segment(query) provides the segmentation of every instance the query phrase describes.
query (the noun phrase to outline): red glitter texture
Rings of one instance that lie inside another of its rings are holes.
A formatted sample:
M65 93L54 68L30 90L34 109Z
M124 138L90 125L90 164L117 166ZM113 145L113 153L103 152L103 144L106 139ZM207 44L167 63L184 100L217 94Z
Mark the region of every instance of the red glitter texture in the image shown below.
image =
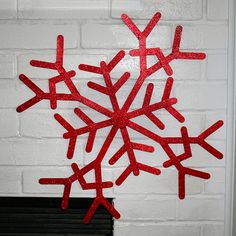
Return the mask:
M179 137L163 137L151 131L131 119L139 116L144 115L160 129L165 129L165 125L153 112L159 110L165 110L179 122L183 123L185 119L180 112L175 109L173 105L177 103L177 99L171 96L171 92L174 81L172 77L173 71L171 67L170 62L177 59L198 60L205 60L205 54L197 52L180 52L180 46L182 29L181 25L176 27L173 43L172 50L168 55L164 55L163 51L159 48L147 48L146 45L147 38L160 19L161 13L156 13L143 31L140 31L133 21L125 14L122 15L122 20L133 33L139 43L139 48L131 50L129 54L134 57L139 57L140 63L140 73L122 107L118 102L117 93L120 89L130 77L130 72L125 72L114 84L111 78L111 72L125 56L125 51L119 51L113 59L108 63L101 61L99 66L80 64L79 69L85 71L102 75L105 83L105 86L92 82L88 82L88 87L108 96L111 103L112 109L109 109L83 96L76 87L72 79L76 75L75 71L66 71L63 66L63 57L64 47L63 36L59 35L57 39L56 63L32 60L31 65L35 67L39 67L54 70L58 72L58 76L48 79L49 92L44 92L27 77L22 74L19 76L20 80L34 92L35 96L17 108L17 112L22 112L42 100L49 100L52 109L57 109L57 101L77 101L94 110L106 116L108 118L99 122L95 122L91 119L79 108L75 108L74 112L86 125L80 128L75 128L59 114L54 114L55 118L66 130L63 137L69 140L67 155L69 159L73 158L77 137L88 132L86 151L89 152L92 150L97 131L105 127L111 127L111 128L96 158L88 164L81 168L75 162L71 166L73 173L71 176L64 178L41 178L38 182L42 184L65 185L61 207L65 210L68 206L71 187L74 182L78 181L83 190L94 189L96 192L96 196L84 219L84 223L89 223L100 203L116 218L120 217L119 212L108 202L103 193L103 189L113 187L113 181L103 182L102 169L101 165L108 150L119 130L123 140L123 145L109 160L109 164L113 165L126 153L128 157L128 166L119 177L115 181L115 185L121 185L132 172L137 177L141 171L148 172L155 175L159 175L162 172L157 168L138 162L135 155L135 150L146 152L155 152L153 147L132 141L128 129L131 129L140 134L143 135L159 144L168 156L168 160L163 163L164 168L174 166L178 172L178 190L180 199L185 198L185 176L188 175L204 179L210 179L210 174L184 166L181 162L192 157L191 145L195 144L199 145L215 157L219 159L223 158L223 155L206 141L206 138L217 130L223 125L223 121L218 121L199 135L195 137L189 136L187 127L183 126ZM167 78L162 98L159 102L151 103L152 96L154 87L152 83L148 84L142 106L138 109L132 110L130 108L145 80L150 76L162 68L169 77ZM67 94L56 92L56 83L64 82L70 92ZM180 155L176 155L170 146L173 144L178 144L183 145L184 153ZM83 176L93 170L95 174L95 182L88 184ZM157 63L147 68L147 56L153 56L157 58Z

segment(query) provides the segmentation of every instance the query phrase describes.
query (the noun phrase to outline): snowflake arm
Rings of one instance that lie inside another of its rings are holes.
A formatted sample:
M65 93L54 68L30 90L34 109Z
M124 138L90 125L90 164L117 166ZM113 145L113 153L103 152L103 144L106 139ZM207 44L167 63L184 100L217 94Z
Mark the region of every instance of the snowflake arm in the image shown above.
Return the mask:
M50 102L51 109L57 109L57 101L61 100L62 101L77 101L109 117L112 115L112 112L108 109L81 95L74 84L71 78L75 76L75 71L70 71L66 72L63 66L64 41L63 37L64 36L60 35L57 38L56 62L52 63L53 62L47 62L35 60L31 60L30 64L35 67L38 67L47 69L56 70L59 75L48 79L49 92L44 92L34 83L26 76L22 73L19 77L22 82L30 89L35 93L35 97L31 98L26 102L17 107L17 112L22 112L27 109L34 105L42 100L49 100ZM56 83L64 82L67 87L71 93L70 94L58 93L56 91Z
M182 137L162 137L150 131L138 124L130 120L128 126L132 129L149 138L155 141L160 144L168 156L170 160L165 162L163 165L166 169L167 168L173 165L175 166L179 173L179 196L182 200L185 196L185 175L190 175L201 178L206 179L210 178L210 175L204 172L199 171L189 168L182 166L181 162L193 156L192 155L190 147L190 144L198 144L218 159L223 158L223 154L217 150L204 140L217 130L223 125L223 121L220 120L214 124L198 136L196 137L189 137L186 126L181 128ZM170 144L183 144L185 152L178 156L175 155L170 146Z
M145 29L141 32L131 19L125 14L122 15L122 19L127 26L133 33L139 41L139 49L135 49L130 51L130 56L139 56L140 60L140 75L135 84L133 88L127 98L122 108L122 110L128 111L132 103L145 80L151 75L163 67L169 76L172 75L172 70L169 64L172 60L179 59L198 60L202 60L206 57L205 53L185 52L179 52L180 47L182 28L181 26L177 26L175 33L172 49L172 52L168 56L164 56L164 55L159 48L150 48L152 49L146 47L146 41L148 36L158 22L161 16L161 13L156 13L150 21ZM149 68L147 68L147 56L153 55L157 56L158 62Z

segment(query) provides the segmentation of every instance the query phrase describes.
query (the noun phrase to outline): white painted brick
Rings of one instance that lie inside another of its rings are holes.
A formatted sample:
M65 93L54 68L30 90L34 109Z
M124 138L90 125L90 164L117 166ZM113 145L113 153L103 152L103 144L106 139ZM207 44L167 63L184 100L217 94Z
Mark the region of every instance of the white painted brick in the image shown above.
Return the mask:
M196 198L192 198L188 197L187 199L181 200L178 201L177 215L177 219L182 220L189 220L187 221L196 220L224 220L224 198Z
M208 111L206 114L206 116L205 129L209 127L215 123L215 122L219 120L223 120L224 121L224 125L210 136L208 137L211 139L223 140L226 139L227 120L226 111L216 112L218 111L211 111L213 112Z
M0 78L4 79L13 78L15 77L16 73L16 61L14 56L12 55L0 55Z
M15 193L13 194L20 193L21 191L21 172L19 169L15 168L5 167L1 167L0 170L0 184L1 188L0 189L0 193L6 194L4 195Z
M195 167L221 167L225 166L225 158L226 160L225 151L226 147L224 141L207 141L209 140L206 141L218 150L223 153L224 157L222 160L220 160L216 158L200 146L198 145L191 145L192 155L192 157L182 162L184 166ZM180 154L184 152L183 147L183 145L177 145L177 153Z
M222 80L227 79L227 55L225 54L208 54L207 59L207 78L210 80Z
M81 0L77 1L69 0L60 0L56 1L50 0L18 0L19 18L34 19L55 19L53 18L59 19L63 18L64 19L91 19L104 18L108 18L109 14L109 0Z
M38 168L34 168L24 170L23 175L23 192L26 193L41 193L46 194L55 193L61 196L63 192L64 186L60 185L42 185L37 182L41 178L66 178L72 175L74 173L73 172L70 167L54 167L52 168L43 168L43 170ZM77 196L78 198L78 193L83 195L84 196L94 196L95 191L93 190L85 190L87 191L82 190L80 185L78 181L77 181L73 183L71 192L71 196ZM104 181L111 181L112 177L111 176L111 172L107 171L103 171L103 177ZM94 182L94 174L93 172L89 172L85 177L86 181L89 183ZM111 194L111 189L106 189L103 193Z
M80 166L87 165L95 158L110 128L103 129L98 132L92 153L85 153L87 134L78 138L74 159L70 160L66 159L68 140L61 139L65 129L52 117L55 112L62 114L73 126L78 128L85 125L75 115L72 109L79 103L65 102L58 102L58 108L63 110L49 111L49 101L42 101L32 109L20 114L20 134L26 137L8 138L18 135L18 115L15 111L15 107L35 95L20 81L6 80L16 78L16 54L18 58L18 74L23 73L31 78L45 91L49 91L46 79L56 74L51 71L33 67L28 64L33 59L55 61L56 35L61 34L65 35L65 49L76 49L65 51L64 63L66 70L76 70L75 84L83 95L107 107L112 107L108 99L88 88L86 84L89 80L102 84L101 76L78 70L78 64L99 65L100 60L106 60L107 53L111 59L117 49L138 48L138 41L120 19L120 14L126 12L142 28L157 10L162 12L161 25L157 26L148 40L148 47L160 47L166 49L171 47L174 30L173 24L169 24L166 20L188 21L184 26L181 48L193 51L208 51L206 61L178 60L171 62L175 82L172 95L177 97L179 105L175 106L184 109L183 114L186 119L184 123L180 124L166 112L162 110L155 112L167 127L163 132L159 130L142 117L135 119L136 122L162 136L180 136L180 126L188 126L189 136L197 136L220 118L226 121L226 99L227 55L225 51L217 49L227 49L227 21L217 24L200 22L196 24L193 20L201 20L203 12L207 12L207 20L227 20L226 1L178 0L130 0L124 1L112 0L80 0L76 1L66 0L28 0L18 0L18 16L22 20L6 21L0 23L1 32L0 49L10 49L0 55L0 108L5 108L0 111L0 136L7 139L0 139L0 194L7 195L62 196L63 186L40 185L37 180L42 177L67 177L72 174L70 164L76 161ZM211 178L207 180L186 176L186 200L178 201L178 183L177 172L174 168L166 169L161 166L169 158L159 145L138 133L129 131L133 141L155 146L155 153L135 152L138 162L161 168L163 174L156 176L142 172L138 177L130 175L124 184L104 191L106 196L116 197L114 201L116 209L121 213L121 221L115 221L114 236L144 236L223 236L223 223L218 222L224 220L225 168L225 155L223 160L218 160L197 145L191 145L194 157L183 162L184 166L188 166L211 173ZM131 72L131 78L118 94L120 103L123 103L139 73L139 58L129 56L126 50L127 55L112 73L115 82L126 71ZM126 155L115 165L110 167L107 161L123 143L119 132L102 163L105 180L115 180L129 163ZM132 108L139 108L142 104L146 83L153 82L155 86L153 102L160 101L167 76L163 69L149 77L135 100ZM225 154L226 124L219 131L211 135L207 141ZM0 18L16 18L16 1L0 0ZM72 190L72 197L95 197L95 191L82 191L78 183L75 183ZM106 118L83 105L79 105L95 122ZM183 145L171 145L176 154L183 152ZM83 51L78 53L80 24L82 24L81 44ZM94 182L94 173L90 172L85 177L88 182ZM152 56L148 58L148 67L157 62L156 58ZM68 92L60 83L56 88L61 92ZM51 49L44 52L24 49ZM111 3L111 16L118 19L108 20ZM23 171L23 194L21 173ZM76 22L72 19L82 20ZM176 202L178 206L176 215ZM49 21L44 19L55 19Z
M0 19L7 19L16 18L17 16L17 0L1 0L0 3Z
M121 224L115 224L114 232L114 236L121 236L119 235L128 236L144 236L142 235L151 236L190 236L188 235L195 236L199 236L201 235L201 231L199 226L190 225L184 225L166 224L164 225L151 223L147 224L146 224L125 223Z
M202 61L194 60L173 60L170 64L173 70L173 78L176 80L200 80L201 78L201 67ZM139 58L137 57L131 57L127 54L126 56L113 70L111 74L113 78L120 78L120 77L123 73L127 71L131 73L130 79L131 78L137 79L140 73ZM153 79L153 81L164 81L168 77L164 70L160 68L160 70L149 77L146 81L149 82L151 81L148 79ZM157 62L157 58L153 56L149 56L148 59L149 65L147 66L151 66ZM113 55L110 57L113 58Z
M228 19L228 0L208 0L207 3L207 13L208 19L213 20L224 20Z
M30 65L30 61L33 60L39 60L51 62L55 62L55 54L48 55L42 54L25 54L19 56L18 61L19 65L18 66L18 74L22 73L26 75L31 78L49 79L51 77L58 75L57 71L40 68L34 67ZM78 55L79 54L71 55L66 54L65 56L64 54L64 66L67 71L73 70L76 72L76 76L72 78L80 78L78 79L85 78L89 78L94 77L99 78L102 76L97 74L93 73L86 72L78 69L78 65L81 64L87 64L97 66L99 66L101 60L106 60L105 56L100 54L96 55L89 55L84 54ZM96 81L99 82L99 80Z
M177 176L177 171L168 169L161 169L162 173L158 176L153 175L149 173L143 172L141 171L139 176L130 175L121 186L114 186L114 193L139 194L149 194L153 193L164 194L177 194L178 183ZM202 192L203 188L203 184L202 180L190 176L186 176L186 194L198 194ZM117 179L124 170L125 169L119 170L113 171L115 180Z
M82 25L82 37L81 42L83 48L104 48L108 49L117 48L121 49L132 48L136 48L138 45L138 41L131 31L124 25L109 25L95 24L90 23ZM171 44L171 29L167 26L156 26L150 35L147 41L147 47L153 47L157 46L163 48L169 48ZM140 28L145 26L139 26Z
M148 19L152 17L157 11L160 11L164 20L196 20L202 17L202 0L189 0L185 1L179 0L170 1L160 0L130 0L126 1L112 0L112 16L118 18L116 17L120 18L121 13L127 13L130 17L134 18L143 19Z
M193 109L197 110L198 109L210 110L215 109L225 109L227 104L227 87L225 83L219 83L215 84L211 83L184 83L182 84L176 85L175 90L175 95L179 101L176 106L179 109Z
M133 199L128 199L122 198L124 199L116 198L114 200L115 208L119 211L122 216L122 219L127 220L143 219L147 220L148 219L167 220L171 220L175 219L175 214L176 202L173 198L169 200L166 196L165 199L143 199L139 200Z
M15 110L0 110L0 137L11 137L18 136L19 132L18 129L19 125L18 118L17 114Z
M201 235L206 236L224 236L224 225L222 224L205 224L207 225L203 225L203 234Z
M32 24L24 22L20 22L16 23L0 24L0 31L5 33L1 35L0 48L5 49L17 48L24 49L48 49L56 47L56 37L60 34L64 35L65 39L65 48L75 48L78 43L78 26L74 24L50 23L36 23Z
M210 173L211 177L211 178L204 183L205 185L204 190L206 194L224 194L225 192L225 185L226 187L225 178L225 169L223 168L216 168L214 169L206 169L206 172Z
M194 25L188 26L183 25L183 31L181 43L181 48L186 49L195 49L193 50L200 49L223 49L227 48L228 30L227 25Z
M80 166L83 162L83 146L78 142L76 146L74 158L72 160L68 160L66 156L67 149L68 145L68 140L19 140L15 141L0 141L0 157L1 155L0 164L3 165L12 165L29 166L33 165L48 166L52 165L57 166L64 166L69 165L74 162L78 163Z
M14 81L10 80L4 80L0 81L0 108L16 108L18 101L18 96L16 84Z

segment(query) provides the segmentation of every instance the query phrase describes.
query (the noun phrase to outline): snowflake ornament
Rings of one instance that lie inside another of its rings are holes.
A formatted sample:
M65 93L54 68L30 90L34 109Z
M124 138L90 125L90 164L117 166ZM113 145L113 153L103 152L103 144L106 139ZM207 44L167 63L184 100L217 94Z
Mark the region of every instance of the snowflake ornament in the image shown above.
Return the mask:
M178 173L178 190L180 199L185 198L185 177L188 175L204 179L210 179L210 174L191 168L183 166L182 162L192 157L191 145L199 145L218 159L224 158L222 153L217 150L206 141L207 137L216 131L223 125L223 121L219 120L199 135L195 137L189 136L187 127L183 126L180 131L181 135L177 137L164 137L157 134L159 129L165 129L165 125L157 116L154 112L160 110L165 110L179 122L182 123L186 120L181 113L173 107L177 102L176 98L171 96L174 79L171 77L173 73L170 62L178 59L197 60L201 60L205 59L205 54L197 52L184 52L180 51L182 27L178 25L176 28L171 52L166 56L160 48L147 48L147 39L162 15L158 12L152 18L142 32L126 14L122 14L122 20L131 31L137 39L139 43L138 49L134 49L129 51L130 57L139 57L140 65L140 73L125 101L121 107L117 97L117 93L129 79L130 73L126 72L114 83L111 77L111 72L125 56L125 51L119 51L109 63L102 61L99 66L80 64L79 67L80 70L102 75L105 86L92 82L88 82L88 87L105 95L109 98L112 108L111 110L82 95L75 86L73 79L76 73L72 70L67 72L63 66L64 42L63 36L59 35L57 39L56 62L48 62L33 60L29 63L35 67L39 67L56 71L58 75L48 79L49 92L44 92L24 74L19 75L20 80L34 92L35 96L18 107L17 111L22 112L39 102L43 100L49 100L51 109L57 109L57 101L76 101L106 116L108 118L98 122L94 121L78 107L74 109L74 112L86 125L82 127L75 128L58 113L54 114L55 119L65 128L64 139L68 139L69 143L67 153L67 158L73 158L74 153L77 140L80 135L88 133L88 137L86 147L86 152L91 152L93 147L97 131L106 127L110 127L109 133L105 139L96 158L88 164L81 168L75 162L71 166L73 173L71 176L63 178L40 178L39 184L56 185L63 185L64 189L61 207L66 210L68 205L72 184L78 181L83 190L87 190L92 189L96 191L96 196L84 219L84 223L88 223L92 218L96 210L100 204L104 206L113 217L119 218L120 214L106 198L104 195L103 190L107 188L112 188L114 184L120 185L132 174L138 176L141 170L156 175L160 175L161 171L157 168L138 162L135 153L136 150L149 153L154 151L154 147L141 143L132 141L129 131L130 129L143 136L159 144L168 156L168 160L163 163L164 168L168 168L174 166ZM103 180L102 163L107 152L117 135L119 130L123 140L123 144L115 154L109 158L109 164L114 165L125 154L127 154L129 164L115 182ZM168 77L165 84L164 92L159 102L151 103L154 87L153 83L149 83L146 88L146 92L141 106L137 109L130 109L131 106L138 93L143 86L146 79L160 69L164 69ZM132 119L144 115L156 126L157 130L154 132L137 123ZM184 152L177 156L172 149L172 144L178 144L183 145ZM63 82L69 90L68 94L57 92L56 85ZM89 183L86 181L84 176L92 170L95 174L95 182ZM157 61L154 65L147 67L147 56L156 57Z

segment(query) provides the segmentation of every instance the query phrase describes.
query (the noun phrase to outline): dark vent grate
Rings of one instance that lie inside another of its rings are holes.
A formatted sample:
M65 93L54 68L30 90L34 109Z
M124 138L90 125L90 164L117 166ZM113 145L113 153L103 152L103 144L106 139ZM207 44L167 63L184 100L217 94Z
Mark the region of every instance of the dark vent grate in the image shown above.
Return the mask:
M70 198L69 209L65 210L60 209L61 198L34 198L4 197L0 197L0 235L9 236L60 236L64 235L69 236L112 236L113 226L113 221L111 217L104 208L99 208L91 222L87 225L83 224L82 221L87 211L93 200L94 199L82 198ZM109 199L110 203L113 199Z

